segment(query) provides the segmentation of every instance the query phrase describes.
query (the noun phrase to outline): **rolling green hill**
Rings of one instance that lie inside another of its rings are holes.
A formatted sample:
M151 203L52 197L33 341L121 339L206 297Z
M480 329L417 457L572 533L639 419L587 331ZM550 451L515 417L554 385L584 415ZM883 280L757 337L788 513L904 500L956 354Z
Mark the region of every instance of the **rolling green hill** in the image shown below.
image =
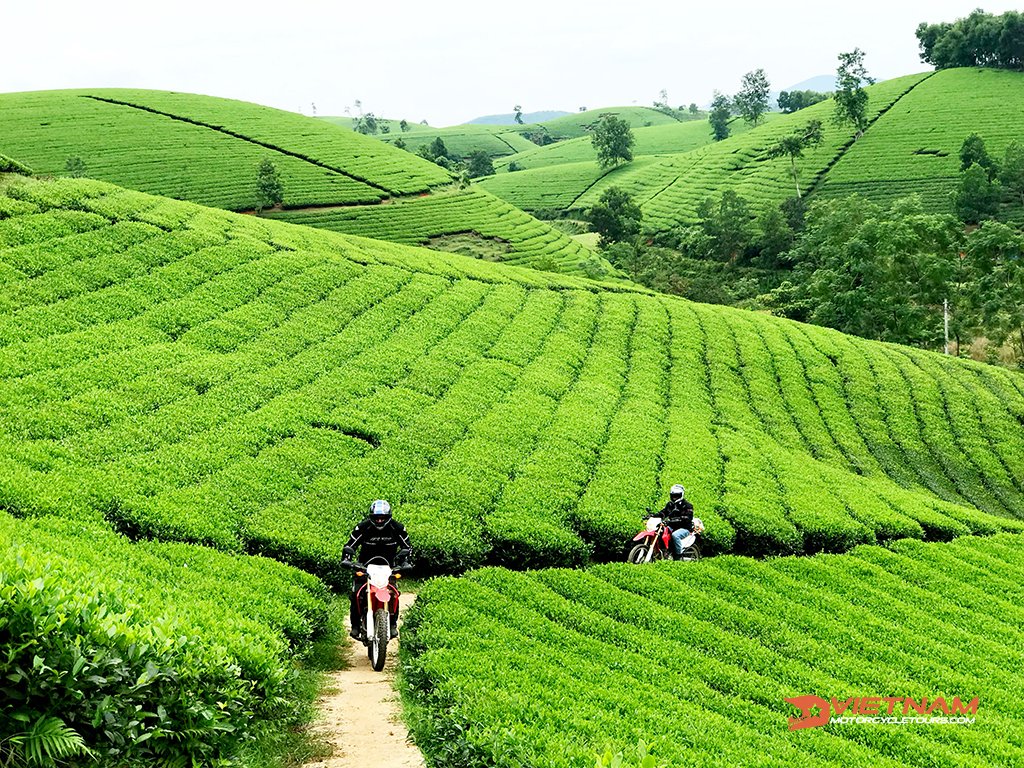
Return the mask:
M261 158L271 158L278 168L284 185L287 210L343 206L366 214L377 237L409 242L410 232L418 233L415 242L445 248L451 236L477 235L502 241L502 249L490 249L491 256L582 274L581 263L591 262L612 273L606 262L553 229L496 200L468 208L446 192L454 179L445 170L416 156L321 120L238 101L162 91L96 89L90 90L35 92L0 95L0 152L42 174L62 175L69 157L81 157L86 175L138 190L232 210L248 210L255 206L255 173ZM426 207L434 217L420 215L425 208L382 204L439 192L439 198ZM334 229L349 219L332 214L325 218ZM316 227L319 218L309 214L305 222Z
M107 523L130 536L207 544L230 551L268 554L341 584L340 547L372 497L390 498L413 535L423 572L456 572L485 562L518 566L565 565L618 556L643 507L656 505L670 482L683 481L708 527L707 549L760 555L845 550L855 545L904 537L947 539L961 534L1024 530L1024 386L1018 374L747 313L625 290L611 291L581 280L222 212L85 180L40 181L5 175L0 203L0 507L17 516L55 515Z
M718 196L726 189L734 190L755 204L779 203L796 193L786 158L769 159L768 150L778 139L814 119L823 121L824 141L819 147L809 150L799 162L801 188L813 195L832 196L857 192L884 204L909 193L920 193L927 210L945 212L960 170L958 154L962 141L972 132L980 133L996 158L1017 134L1018 116L1024 106L1024 73L999 70L954 69L897 78L868 87L871 125L856 142L850 130L831 123L834 105L830 100L789 115L781 115L754 130L684 153L660 158L656 163L636 161L597 178L597 165L574 162L488 178L483 186L526 211L552 207L586 209L610 186L621 186L634 195L643 209L646 224L660 230L696 221L696 208L704 198ZM572 151L562 151L567 161L576 158ZM546 150L559 158L557 146Z
M945 765L1010 765L1018 752L1020 536L1024 529L1024 382L1019 374L757 315L589 281L216 210L88 180L44 180L0 174L0 551L0 621L8 637L8 693L20 711L53 713L116 763L231 760L300 719L313 693L295 666L329 625L328 597L313 573L341 591L351 582L340 549L371 498L388 497L412 535L420 574L459 572L482 564L522 567L577 565L618 556L645 508L661 503L666 485L682 480L706 525L704 552L767 555L849 551L844 557L757 561L731 556L684 569L615 567L516 574L497 568L429 584L402 640L417 738L438 765L575 764L609 741L629 743L652 711L674 715L677 739L658 748L722 764L788 764L851 753L873 764L903 764L926 754ZM785 739L783 695L935 695L985 696L978 729L880 737L822 729L798 744ZM895 539L950 540L950 546ZM490 696L497 669L503 689Z
M612 745L630 760L639 739L653 744L658 766L793 766L862 764L881 767L1008 768L1022 763L1024 663L1024 536L1007 535L942 544L901 541L888 548L866 546L843 555L757 560L727 557L693 563L600 566L584 572L552 569L523 573L491 568L425 585L403 630L404 686L417 742L437 768L538 765L559 768L593 765L594 754ZM838 700L828 725L790 731L786 722L800 713L785 699L809 695ZM872 714L888 717L890 705L894 717L974 718L971 725L864 723ZM842 715L862 722L839 724Z

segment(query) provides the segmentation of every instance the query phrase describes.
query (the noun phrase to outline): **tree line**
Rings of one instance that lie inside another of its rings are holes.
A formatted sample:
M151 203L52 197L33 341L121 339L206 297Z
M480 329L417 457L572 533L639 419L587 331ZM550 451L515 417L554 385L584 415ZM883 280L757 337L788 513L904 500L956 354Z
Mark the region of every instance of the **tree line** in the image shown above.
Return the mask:
M987 67L1024 71L1024 13L1011 10L997 17L978 9L965 18L958 19L954 22L933 24L921 23L916 30L922 61L940 69L958 67Z

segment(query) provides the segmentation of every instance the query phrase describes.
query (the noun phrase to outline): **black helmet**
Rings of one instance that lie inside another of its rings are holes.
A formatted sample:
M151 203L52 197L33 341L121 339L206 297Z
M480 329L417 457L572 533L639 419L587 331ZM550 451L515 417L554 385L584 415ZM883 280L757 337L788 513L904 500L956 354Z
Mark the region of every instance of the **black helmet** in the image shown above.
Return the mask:
M374 525L378 528L382 528L390 522L392 517L390 504L385 500L374 500L370 506L369 514L369 518Z
M685 495L685 488L680 484L676 484L671 487L670 492L670 501L674 502L679 501L683 499Z

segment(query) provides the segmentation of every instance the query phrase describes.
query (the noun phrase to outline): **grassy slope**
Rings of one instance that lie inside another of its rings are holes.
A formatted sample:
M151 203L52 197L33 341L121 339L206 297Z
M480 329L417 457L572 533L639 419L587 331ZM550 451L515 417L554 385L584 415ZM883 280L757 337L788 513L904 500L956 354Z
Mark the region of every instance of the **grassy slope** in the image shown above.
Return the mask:
M537 765L559 768L593 765L593 754L611 744L630 755L639 738L654 744L659 766L784 766L861 764L884 767L1007 768L1024 762L1024 672L1024 587L1024 536L1005 535L989 539L962 539L948 545L901 541L892 548L860 547L848 554L760 561L730 557L695 564L611 565L580 571L544 570L524 574L488 568L459 579L434 580L422 590L403 630L404 684L418 742L438 768ZM973 726L837 725L788 732L786 720L799 714L784 698L810 694L844 701L849 697L891 697L980 699Z
M160 91L99 89L91 90L36 92L0 95L0 151L44 174L62 174L68 157L81 156L88 176L139 190L233 210L253 208L255 169L262 158L269 157L278 165L285 188L285 207L344 205L363 212L373 221L376 237L408 241L410 228L423 233L420 243L433 237L483 228L508 242L513 259L521 263L540 262L545 267L580 272L579 263L594 256L543 223L532 221L524 227L521 213L506 204L490 203L472 210L469 219L460 218L466 208L444 193L429 209L437 215L427 221L412 208L397 206L378 209L376 203L448 187L452 179L448 173L421 158L320 120L239 101ZM307 217L307 224L318 225L316 217ZM526 242L520 240L520 232L529 232ZM538 236L546 245L538 251ZM337 216L327 226L337 226Z
M863 137L854 142L850 130L832 124L833 102L827 101L791 115L781 115L753 131L684 153L628 166L599 178L594 163L572 163L491 177L482 186L526 210L553 207L582 209L592 205L603 191L614 184L628 189L641 203L647 223L663 229L695 221L698 203L731 188L756 204L777 203L796 193L786 158L768 159L766 150L781 136L816 118L823 121L825 141L799 161L801 190L828 196L857 192L885 203L907 193L920 193L928 209L945 211L959 171L958 151L965 136L976 131L986 139L991 153L998 158L1015 133L1024 93L1024 74L990 70L959 69L901 77L869 87L869 115L876 118ZM551 157L575 158L569 145L547 149ZM545 149L529 155L543 160ZM678 131L691 130L685 123Z
M612 184L629 187L629 179L640 175L658 161L658 156L684 153L708 144L711 140L707 122L703 120L641 128L635 131L634 161L612 169L601 169L595 159L596 155L589 138L583 137L562 142L504 158L502 166L515 159L524 169L513 173L501 173L478 182L483 188L525 210L578 209L577 200L600 181L603 189ZM738 136L750 129L743 121L733 120L734 131ZM776 118L775 114L767 116L769 120Z
M707 524L709 549L759 554L833 550L904 536L934 538L1024 528L1023 383L1012 373L755 315L634 292L601 290L593 283L217 211L86 181L39 182L8 175L0 201L0 502L17 515L54 514L111 522L128 533L274 555L341 584L340 546L370 497L389 497L410 529L425 570L452 571L487 562L515 565L569 564L616 555L644 507L659 503L666 485L682 479Z
M983 137L990 155L1000 160L1008 141L1021 139L1020 116L1024 111L1024 73L987 69L964 69L939 71L896 105L850 148L824 179L820 192L827 197L857 193L884 203L910 193L921 194L926 205L933 210L947 210L951 193L960 174L959 150L964 139L974 131Z

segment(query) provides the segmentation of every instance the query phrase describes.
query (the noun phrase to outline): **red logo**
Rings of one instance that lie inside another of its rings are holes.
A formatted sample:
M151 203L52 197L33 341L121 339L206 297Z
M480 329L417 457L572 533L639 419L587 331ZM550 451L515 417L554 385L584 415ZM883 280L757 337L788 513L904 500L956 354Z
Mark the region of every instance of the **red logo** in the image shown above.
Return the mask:
M886 697L872 696L826 699L812 694L783 699L800 711L800 716L788 718L789 731L832 724L893 724L972 725L979 706L979 697L975 696L965 704L958 695L949 701L943 696L919 698L890 696Z

